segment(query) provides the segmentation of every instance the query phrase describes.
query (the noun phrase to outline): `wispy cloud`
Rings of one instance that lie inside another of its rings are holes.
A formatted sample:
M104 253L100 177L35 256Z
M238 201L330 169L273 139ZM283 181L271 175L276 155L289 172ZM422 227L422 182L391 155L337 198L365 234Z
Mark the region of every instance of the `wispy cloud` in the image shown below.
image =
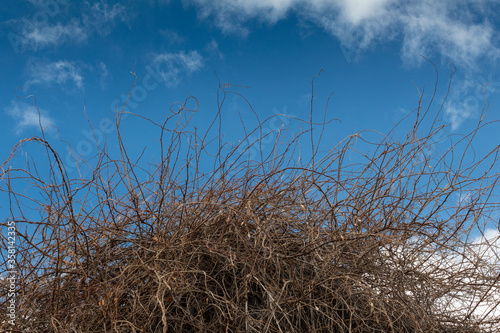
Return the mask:
M66 86L72 82L77 88L81 89L83 85L82 67L75 62L65 61L48 62L31 60L27 67L31 78L26 82L24 87L26 90L32 85L37 85L42 84L49 85L54 82L59 84L62 86Z
M46 23L37 25L31 24L27 24L21 25L21 33L16 37L15 41L17 45L21 50L25 50L29 49L36 50L44 48L48 46L64 44L65 43L76 43L84 41L88 38L87 32L80 26L76 20L74 20L65 25L59 23L52 25Z
M466 120L472 117L479 111L479 100L472 95L474 83L470 80L464 80L457 79L452 83L453 87L444 107L445 116L447 117L453 131L457 130Z
M5 113L13 118L16 123L15 128L15 133L18 135L24 132L29 130L40 129L40 126L45 129L51 125L55 125L55 121L49 116L47 111L39 108L38 109L31 105L25 102L16 101L12 101L10 105L4 109Z
M99 76L100 77L99 80L101 88L101 89L105 89L108 84L110 73L110 72L105 63L101 62L100 62L98 66Z
M223 59L224 57L224 55L220 50L218 46L218 44L216 40L213 39L205 45L204 49L209 55L218 57L219 59Z
M475 23L471 13L467 11L467 7L452 5L447 1L439 2L427 0L406 8L406 15L401 16L401 22L404 28L404 40L402 53L405 59L412 60L419 60L419 54L432 55L437 54L452 60L457 64L468 69L476 69L477 62L481 57L499 54L499 50L494 43L495 30L487 21ZM467 1L458 1L464 3Z
M196 51L191 51L187 53L182 51L177 53L164 53L155 55L152 62L161 78L165 83L167 87L172 87L179 84L183 74L189 75L199 70L203 67L203 57Z
M497 32L488 20L494 0L447 0L441 1L427 0L412 2L408 1L402 2L391 0L315 0L311 1L301 0L223 0L219 1L199 0L190 0L196 6L200 18L210 20L225 33L249 34L249 30L245 23L256 18L272 24L285 17L292 11L301 19L305 19L321 27L334 36L347 48L362 51L379 43L397 39L402 41L401 54L404 63L413 64L420 62L420 54L431 56L436 54L454 62L459 66L463 66L473 69L477 63L485 58L494 60L500 58L500 52L495 40Z
M216 25L225 33L234 33L242 35L246 35L250 32L244 25L245 21L254 18L274 23L285 17L287 12L297 3L301 1L293 0L222 0L218 1L204 0L193 0L192 2L197 6L200 19L213 19Z
M82 20L84 28L90 32L95 31L102 36L108 35L116 24L117 21L127 22L132 19L134 15L130 13L124 5L120 4L115 4L111 6L102 0L99 2L91 4L87 1L83 2Z
M479 319L496 319L500 314L500 309L497 304L500 296L500 287L491 283L497 278L500 261L500 231L493 229L486 229L483 233L460 247L455 247L452 252L443 247L441 252L425 245L415 237L415 243L393 248L391 253L387 260L397 268L402 266L426 275L437 280L444 278L449 279L455 283L454 290L438 295L434 302L440 309L454 314L467 315L472 311L471 315ZM420 251L415 251L417 246Z
M479 120L478 117L483 109L491 93L495 93L496 89L494 85L488 85L488 81L483 81L484 78L466 74L464 75L458 75L453 78L449 95L444 106L444 114L451 125L451 129L454 131L467 121L474 119Z
M61 18L55 16L49 20L45 20L38 22L36 20L24 18L11 20L7 22L14 28L15 33L8 35L15 48L23 51L30 50L37 50L51 46L56 46L69 43L80 43L88 40L89 36L96 32L102 36L107 36L118 21L127 22L132 19L134 15L127 11L125 6L120 4L109 5L101 0L100 2L90 3L86 1L80 4L79 10L81 13L81 19L77 18L73 18L66 23L54 22Z
M162 36L171 44L182 44L185 40L186 39L182 36L176 31L169 29L160 29L159 31Z

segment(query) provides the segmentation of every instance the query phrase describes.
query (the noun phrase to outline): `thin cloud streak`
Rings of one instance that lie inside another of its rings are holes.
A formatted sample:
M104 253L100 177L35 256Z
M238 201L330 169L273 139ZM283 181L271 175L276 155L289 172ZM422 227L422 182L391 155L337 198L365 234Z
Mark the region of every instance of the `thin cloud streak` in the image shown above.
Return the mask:
M469 77L485 64L494 64L500 57L500 51L497 40L498 32L488 20L495 2L491 0L448 0L442 1L426 0L414 2L409 1L381 0L275 0L271 1L257 0L224 0L220 1L190 0L196 8L201 19L210 20L225 33L246 36L251 32L245 23L255 18L273 25L293 12L301 20L306 20L321 28L339 40L344 54L349 54L348 61L361 55L368 49L375 48L378 44L393 41L400 41L400 54L403 64L410 67L418 66L425 61L421 56L440 59L445 63L451 62ZM457 130L465 121L473 117L481 109L474 99L473 105L462 98L471 89L466 82L458 82L458 90L462 93L448 100L445 111L453 130Z
M83 12L82 17L83 25L89 33L96 31L99 35L104 36L108 35L115 26L117 21L127 22L132 19L134 15L128 12L126 6L119 4L115 4L111 6L102 1L91 5L87 2L83 2L86 8Z
M80 4L81 19L74 18L64 24L60 22L51 24L50 20L39 22L33 22L24 18L11 20L7 23L16 28L17 31L10 38L17 48L24 51L28 50L32 50L36 51L47 47L73 43L78 44L87 41L90 36L95 32L102 36L108 35L115 26L117 21L128 22L134 15L127 12L127 8L120 4L115 4L111 6L102 1L91 5L88 1Z
M25 84L24 88L28 90L30 86L43 84L48 85L52 84L54 82L62 86L65 86L71 82L79 89L83 88L83 78L81 66L74 62L67 61L45 62L38 62L33 61L27 66L31 77Z
M164 53L153 56L153 64L156 68L156 70L164 82L167 87L173 87L178 85L181 79L181 75L185 74L189 75L199 70L203 67L203 57L196 51L191 51L187 53L184 50L177 53Z
M75 20L66 25L58 23L55 25L48 25L35 26L31 28L26 27L21 36L20 41L23 48L30 48L34 50L41 49L48 46L61 44L71 42L79 43L87 39L88 35L84 30Z
M40 129L40 126L46 130L50 125L54 126L55 122L48 114L48 112L42 109L38 108L38 111L34 106L24 102L12 101L10 105L4 109L5 113L14 119L16 123L15 132L16 135L19 135L28 130L33 129Z

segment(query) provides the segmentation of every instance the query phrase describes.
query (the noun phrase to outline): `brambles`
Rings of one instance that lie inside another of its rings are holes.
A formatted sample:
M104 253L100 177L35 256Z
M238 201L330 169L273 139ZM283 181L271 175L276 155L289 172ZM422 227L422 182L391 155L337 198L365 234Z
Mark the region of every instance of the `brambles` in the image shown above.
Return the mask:
M51 167L48 178L39 176L32 169L4 171L2 189L9 194L13 209L11 217L29 228L18 228L18 330L36 332L485 332L498 328L498 257L492 263L484 254L487 246L470 242L474 232L482 230L498 210L495 193L498 176L493 169L499 149L475 163L465 163L473 136L486 125L482 117L475 131L451 144L443 154L429 149L441 129L421 104L413 113L408 133L401 139L394 130L386 136L371 138L369 131L352 135L320 157L311 124L308 136L315 159L294 163L296 143L305 132L288 142L276 142L274 151L258 163L246 163L244 152L235 158L238 146L223 155L223 144L219 140L213 172L205 173L200 161L212 153L208 138L189 131L182 119L191 110L177 109L160 127L161 162L148 172L130 160L120 137L120 159L114 159L102 148L88 178L68 179L57 153L45 139L35 138L26 141L46 146ZM19 181L30 182L42 195L31 199L12 184ZM27 204L40 209L39 217L21 217ZM221 83L219 94L230 93L230 84ZM355 141L370 149L357 154ZM6 288L2 284L1 302L6 303ZM347 154L358 155L350 165ZM179 119L174 129L165 127Z

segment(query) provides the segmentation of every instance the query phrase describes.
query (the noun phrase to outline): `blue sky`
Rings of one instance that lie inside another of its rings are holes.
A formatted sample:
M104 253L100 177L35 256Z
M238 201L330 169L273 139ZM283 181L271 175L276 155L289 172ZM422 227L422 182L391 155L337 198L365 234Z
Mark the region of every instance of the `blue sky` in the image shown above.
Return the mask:
M84 109L92 126L98 130L98 139L104 138L103 124L107 126L107 137L114 138L115 132L110 126L117 104L122 105L134 82L133 71L138 79L128 110L159 122L165 119L172 104L194 95L200 104L192 123L200 129L206 128L217 112L217 80L247 87L232 87L248 100L261 120L277 113L308 120L310 110L311 80L320 70L324 70L315 81L315 121L321 121L329 93L334 93L329 105L328 116L342 121L332 123L324 138L325 148L357 130L371 129L386 132L404 115L418 106L418 90L425 91L424 100L430 99L436 79L434 67L421 56L435 63L440 71L436 106L440 106L448 84L450 61L456 68L451 93L443 107L442 122L449 125L445 133L466 133L477 122L484 102L483 89L485 83L489 106L488 120L499 119L500 76L499 1L432 1L352 0L256 0L128 1L8 0L2 2L0 15L2 78L0 82L0 110L2 114L0 155L4 161L14 144L23 138L40 135L39 120L32 97L22 99L15 97L35 96L47 138L57 146L70 175L77 172L65 145L57 145L57 136L70 143L77 154L84 160L96 153L97 149L89 143L90 132ZM147 147L144 159L150 161L159 157L155 145L158 135L145 120L130 117L123 120L123 134L132 155L137 157ZM222 111L224 140L235 143L243 137L240 116L250 129L256 120L246 101L236 95L229 95ZM479 152L486 153L488 147L498 144L498 130L488 127L477 143ZM280 116L284 128L293 133L300 131L300 124ZM279 127L275 122L265 129L275 134ZM24 150L36 155L37 149L26 146ZM268 153L272 150L270 143L261 148Z

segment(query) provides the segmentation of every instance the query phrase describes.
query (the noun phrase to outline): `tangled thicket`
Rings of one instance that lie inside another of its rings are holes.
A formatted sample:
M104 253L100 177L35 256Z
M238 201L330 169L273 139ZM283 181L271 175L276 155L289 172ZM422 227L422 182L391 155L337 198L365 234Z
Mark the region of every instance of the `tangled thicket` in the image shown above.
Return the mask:
M90 176L70 179L60 156L44 136L21 140L3 166L1 190L9 195L11 212L8 221L17 221L17 291L16 328L2 318L1 329L22 332L435 332L486 332L498 329L499 278L497 257L493 263L485 255L485 244L471 242L473 233L483 232L499 207L494 194L499 175L493 171L499 147L479 161L469 161L472 139L486 124L482 115L475 130L453 142L443 154L435 149L436 140L446 128L437 124L441 110L422 105L422 95L418 107L405 118L413 124L402 138L395 129L369 143L370 132L352 134L320 157L321 136L329 122L315 125L308 121L309 129L286 143L277 136L272 153L251 164L246 159L249 148L258 146L263 138L228 149L220 140L213 155L207 136L188 131L183 119L195 111L180 107L162 124L154 124L160 131L160 163L149 170L130 160L119 132L121 112L116 115L120 158L112 158L106 147L100 147L99 153L86 167L91 169ZM51 166L47 175L39 175L36 167L7 169L18 148L29 143L41 145ZM313 155L307 163L298 161L296 147L301 137L309 142ZM219 87L219 111L214 121L221 121L220 111L231 86L222 82ZM1 308L8 306L8 284L3 280L0 291ZM212 173L202 172L202 165L210 155L215 163ZM2 261L6 264L6 233L2 233ZM38 191L38 197L30 197L24 191L26 184ZM259 133L268 119L246 136ZM25 213L38 208L39 218ZM369 148L361 153L355 142ZM354 153L357 162L348 161Z

